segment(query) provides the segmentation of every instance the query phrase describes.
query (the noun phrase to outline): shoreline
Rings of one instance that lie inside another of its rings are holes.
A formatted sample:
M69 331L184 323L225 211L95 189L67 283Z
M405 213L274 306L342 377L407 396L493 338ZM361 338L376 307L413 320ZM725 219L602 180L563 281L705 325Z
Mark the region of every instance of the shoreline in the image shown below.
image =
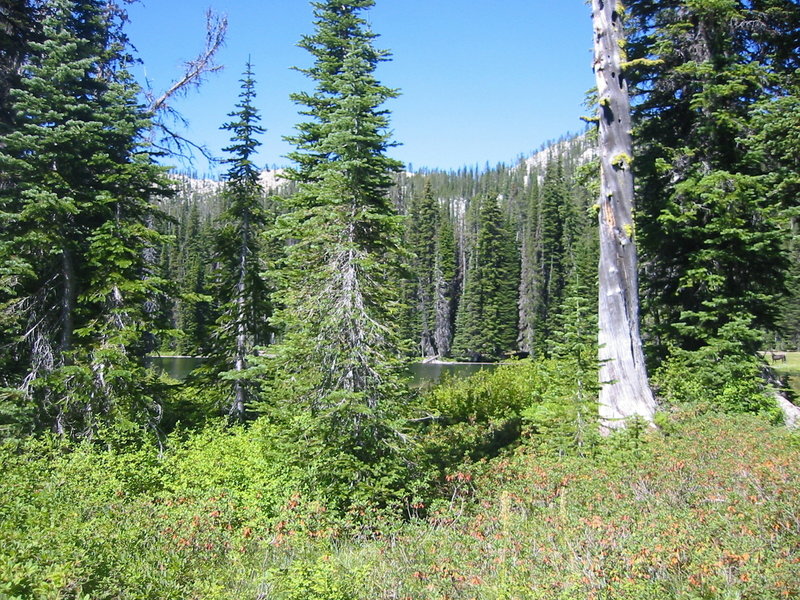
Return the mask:
M498 362L480 362L458 361L444 361L436 359L432 360L428 359L424 359L420 361L412 364L431 365L506 365L512 363Z

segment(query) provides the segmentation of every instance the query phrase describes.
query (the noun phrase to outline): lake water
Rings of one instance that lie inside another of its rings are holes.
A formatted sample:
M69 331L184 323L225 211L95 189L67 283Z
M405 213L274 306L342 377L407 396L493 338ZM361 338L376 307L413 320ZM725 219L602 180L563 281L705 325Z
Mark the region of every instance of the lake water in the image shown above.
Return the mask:
M157 369L165 372L171 377L177 380L183 380L188 376L191 371L200 366L204 362L203 358L180 356L164 356L162 357L148 357L147 362L152 365Z
M417 363L411 365L410 369L412 380L411 387L419 387L438 383L443 377L460 378L465 378L476 373L481 370L495 368L497 364L485 364L461 363L453 364ZM149 358L149 362L157 368L164 371L173 378L179 380L185 379L192 370L200 366L204 362L202 358L178 356L166 356Z

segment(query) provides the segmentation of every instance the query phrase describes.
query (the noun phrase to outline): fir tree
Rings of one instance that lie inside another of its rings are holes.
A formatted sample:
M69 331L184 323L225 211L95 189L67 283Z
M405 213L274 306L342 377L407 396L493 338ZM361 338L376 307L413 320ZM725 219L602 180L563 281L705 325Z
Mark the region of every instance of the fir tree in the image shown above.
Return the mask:
M237 110L229 114L232 120L221 127L231 132L231 145L223 149L232 156L224 161L229 165L223 196L226 208L221 218L222 224L217 233L217 251L215 257L215 295L222 303L221 314L214 329L212 359L216 370L229 371L232 384L232 399L228 413L234 419L242 421L250 395L244 374L248 366L247 358L256 346L269 344L271 331L268 322L271 315L270 290L261 275L262 268L260 240L266 221L262 205L263 192L259 180L260 172L252 160L260 144L256 137L265 131L258 124L260 117L253 103L255 99L255 82L249 60L245 71Z
M207 355L211 346L211 329L215 320L209 277L213 235L208 218L202 223L198 204L194 202L183 220L182 226L180 266L178 273L178 286L180 294L176 314L177 325L182 334L179 346L181 353L191 355Z
M5 126L11 125L12 113L10 103L10 91L18 86L20 73L22 65L29 50L28 43L37 37L38 22L35 17L35 8L29 0L4 0L0 5L0 133L5 133Z
M751 117L755 108L785 92L785 73L796 67L796 31L786 32L787 25L797 22L800 11L796 2L772 1L757 5L731 0L709 3L682 1L667 6L636 0L628 2L632 22L631 55L637 90L638 141L642 159L635 162L640 190L640 227L646 277L645 302L662 352L670 343L686 350L699 350L730 322L748 322L750 327L771 326L775 318L775 297L783 286L785 267L781 244L787 235L779 198L770 193L769 164L755 165L747 159L754 129ZM753 337L739 340L750 354L756 349Z
M521 231L521 264L519 298L519 325L518 346L520 351L526 354L533 354L536 343L537 313L541 300L542 278L541 259L542 255L541 246L541 225L540 205L539 176L537 171L533 171L530 175L532 179L527 194L527 202L524 219Z
M475 249L471 256L456 324L456 329L452 352L455 357L473 361L499 359L515 349L517 333L519 270L519 259L514 236L510 231L495 199L488 197L481 202L480 223Z
M160 240L145 224L155 212L149 198L166 190L161 168L156 167L140 140L151 122L136 101L137 90L126 70L127 56L118 16L101 1L51 0L42 23L42 42L30 42L30 56L10 100L15 124L0 152L0 171L12 185L0 191L0 209L6 215L0 261L12 267L14 284L6 304L25 334L16 339L16 389L37 406L41 423L51 424L60 434L91 435L105 418L154 423L159 411L148 395L142 361L148 317L143 305L163 284L149 273L142 250Z
M305 107L306 120L291 140L298 148L289 156L297 165L287 173L300 189L289 201L291 212L280 221L286 237L295 241L286 250L276 322L285 332L282 344L276 347L275 402L292 398L293 423L303 423L297 434L322 440L330 452L334 449L360 461L370 462L386 449L387 421L400 388L397 372L398 341L391 325L397 294L389 285L399 279L400 223L387 194L400 164L385 155L389 146L388 113L381 105L397 93L379 83L374 76L376 66L388 56L371 45L374 37L361 13L375 4L372 0L327 0L313 3L316 20L316 34L303 38L301 45L314 56L314 65L302 71L316 84L315 92L294 94L294 100Z
M565 251L564 240L565 226L564 219L565 213L569 208L570 198L563 170L563 166L561 160L551 160L547 166L542 188L542 195L540 205L538 232L540 236L540 254L538 261L540 272L538 279L540 283L538 296L534 305L536 317L535 321L533 351L534 355L548 356L547 340L552 336L553 317L561 301L564 284L564 267Z
M434 270L437 258L436 248L437 244L438 217L439 215L430 182L426 182L422 196L413 200L411 206L408 241L412 255L410 268L412 277L411 290L411 316L413 320L411 331L415 336L415 341L421 357L435 356L440 353L436 345L435 337L436 325L436 315L434 301Z
M454 318L458 293L457 264L457 251L451 217L446 207L442 205L439 216L435 250L435 260L433 271L434 308L435 313L434 324L434 342L437 353L442 357L449 356L454 332Z

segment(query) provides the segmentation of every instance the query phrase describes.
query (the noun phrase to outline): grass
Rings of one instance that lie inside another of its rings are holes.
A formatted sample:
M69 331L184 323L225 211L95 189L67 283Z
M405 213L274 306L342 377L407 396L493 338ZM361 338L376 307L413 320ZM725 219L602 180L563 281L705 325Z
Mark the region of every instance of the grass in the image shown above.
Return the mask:
M767 360L779 375L787 377L789 387L794 393L796 398L800 398L800 352L785 352L786 358L786 362L773 362L767 354Z

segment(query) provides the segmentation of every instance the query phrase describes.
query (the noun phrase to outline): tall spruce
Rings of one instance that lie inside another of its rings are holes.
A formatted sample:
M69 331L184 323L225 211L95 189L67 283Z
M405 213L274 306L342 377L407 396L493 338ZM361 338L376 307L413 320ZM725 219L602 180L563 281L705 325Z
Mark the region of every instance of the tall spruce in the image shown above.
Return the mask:
M29 51L28 43L34 40L37 34L38 25L35 8L30 0L4 0L0 5L0 134L6 133L5 127L9 125L12 117L10 91L18 86L20 73L25 59Z
M410 268L412 280L411 285L411 316L413 323L411 330L415 337L414 341L419 356L426 357L437 356L439 352L436 342L436 312L434 282L434 270L437 259L437 238L439 213L430 182L426 182L421 197L412 199L408 238L409 248L412 254Z
M176 324L182 335L179 342L179 350L184 354L197 356L206 355L211 351L211 333L216 313L213 301L210 268L213 251L213 235L209 218L201 219L200 209L196 201L186 211L180 223L180 237L181 243L178 268L176 273L179 295L176 312Z
M259 182L260 171L252 160L261 143L256 138L266 131L259 125L260 117L255 106L255 82L251 64L248 60L241 84L241 91L235 111L228 115L233 119L221 127L231 133L231 144L223 150L231 155L225 161L229 168L224 178L223 200L225 207L216 236L215 271L214 276L215 294L221 303L221 313L213 332L212 361L216 370L227 371L232 389L228 412L231 419L242 420L251 397L245 373L248 367L247 356L252 354L256 346L269 344L271 331L269 320L271 313L270 290L261 274L263 270L260 241L266 221L262 203L264 192Z
M532 351L535 356L549 356L548 342L552 334L555 315L561 302L564 285L565 233L564 217L570 206L570 196L565 177L562 162L558 157L548 162L542 186L539 208L537 231L539 235L537 265L540 272L537 276L538 283L538 293L534 298L534 310L535 320Z
M434 342L437 353L441 357L449 356L454 333L456 303L458 294L457 250L451 216L446 205L442 205L439 212L438 227L436 234L435 259L433 268L434 316Z
M539 175L537 170L533 170L529 172L530 181L527 192L527 201L525 209L525 215L520 233L521 237L521 243L520 252L521 256L519 302L519 324L518 347L521 352L529 355L534 353L536 328L536 315L539 302L541 286L541 273L540 262L541 256L540 201Z
M361 13L375 5L372 0L327 0L313 3L316 31L299 42L314 58L313 66L302 70L316 85L314 92L293 95L308 120L298 125L298 134L290 139L298 148L289 155L296 165L287 176L298 184L298 191L289 201L291 211L280 220L284 235L295 242L287 247L281 277L280 306L275 319L285 333L281 344L274 348L276 403L291 397L291 405L285 407L301 425L296 434L313 438L364 463L386 449L383 443L389 434L386 420L401 389L397 373L398 340L391 324L397 307L396 291L390 285L399 279L401 224L387 193L401 164L385 155L390 143L388 112L381 106L398 93L378 83L374 73L379 63L387 59L387 52L373 48L374 37Z
M599 122L599 149L601 168L599 208L600 248L599 277L599 318L600 376L601 384L599 409L602 425L612 428L623 426L629 417L640 417L652 422L655 411L655 401L650 387L644 359L639 322L638 263L633 217L633 196L631 120L626 74L622 62L622 54L625 40L621 4L604 0L592 0L592 13L594 32L594 65L600 109Z
M21 326L17 337L3 342L14 344L15 376L9 384L36 410L38 422L66 435L92 435L104 421L123 420L154 425L160 412L147 391L148 377L143 367L144 335L149 326L145 303L164 283L152 276L144 259L144 249L160 240L145 224L155 212L149 198L166 190L163 175L140 142L151 122L136 100L138 89L126 71L128 58L118 13L101 0L50 0L43 11L42 40L29 43L30 53L17 85L10 93L13 126L0 149L0 170L8 183L0 192L0 206L4 219L0 261L13 271L4 307Z
M515 238L494 197L482 198L479 223L475 249L471 254L458 315L452 353L456 358L472 361L497 360L516 350L518 308L519 258Z

